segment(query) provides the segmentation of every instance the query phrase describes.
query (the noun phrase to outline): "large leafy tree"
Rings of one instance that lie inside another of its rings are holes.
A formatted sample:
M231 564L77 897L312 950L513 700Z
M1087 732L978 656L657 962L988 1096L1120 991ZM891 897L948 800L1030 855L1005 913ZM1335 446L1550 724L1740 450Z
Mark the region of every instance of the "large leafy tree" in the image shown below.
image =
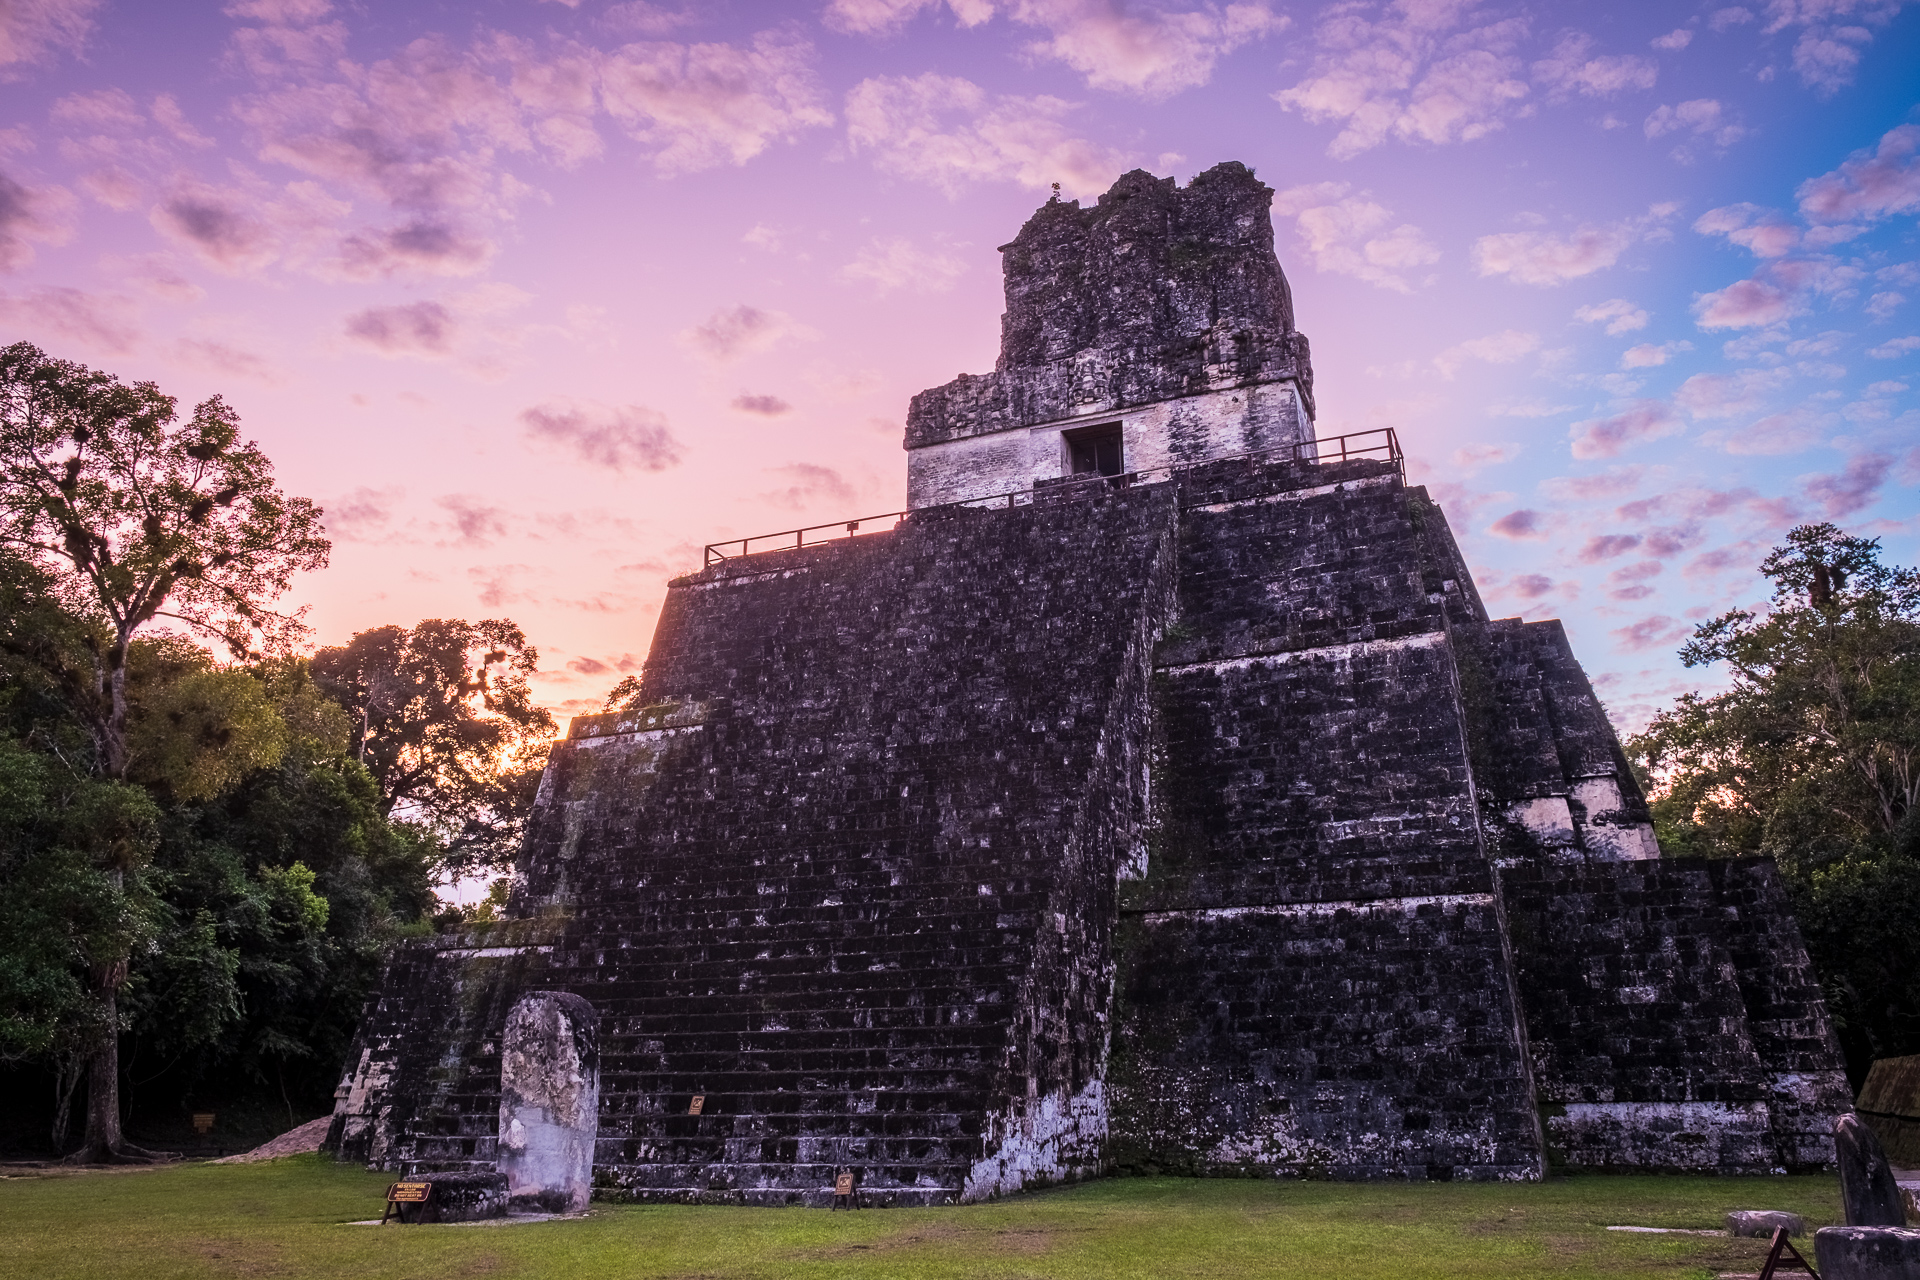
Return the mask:
M1724 693L1684 696L1627 744L1629 753L1654 782L1654 815L1666 851L1714 856L1761 853L1775 856L1784 874L1855 1071L1876 1056L1920 1051L1920 721L1920 573L1881 562L1878 543L1823 524L1798 527L1759 566L1774 588L1765 610L1734 610L1700 626L1680 654L1689 666L1720 666L1732 677Z
M128 384L20 343L0 350L0 544L43 577L49 597L72 619L86 656L77 679L68 663L56 683L88 734L88 772L100 780L121 781L130 771L128 663L140 633L157 621L216 638L237 654L284 641L299 629L298 618L272 608L297 571L324 567L329 549L314 503L282 494L264 452L240 438L237 415L218 397L204 402L182 423L175 400L150 383ZM89 965L97 1028L88 1061L86 1138L79 1159L141 1158L121 1134L116 1000L127 978L134 933L123 930ZM125 893L142 844L123 835L91 842L93 865L116 893Z
M411 629L386 625L356 634L347 645L320 649L311 660L315 679L348 713L353 725L352 751L378 782L383 810L388 816L423 824L443 843L445 868L456 873L506 866L515 852L556 727L551 715L533 702L526 677L538 668L538 652L510 620L428 619Z

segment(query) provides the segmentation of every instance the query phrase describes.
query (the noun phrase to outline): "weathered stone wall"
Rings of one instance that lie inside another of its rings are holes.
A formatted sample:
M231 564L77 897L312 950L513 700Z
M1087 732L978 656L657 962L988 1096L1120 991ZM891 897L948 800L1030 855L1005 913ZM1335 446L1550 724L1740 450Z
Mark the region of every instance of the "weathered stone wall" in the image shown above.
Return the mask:
M1185 462L1311 440L1314 411L1311 362L1305 337L1295 329L1290 291L1274 251L1270 208L1273 192L1241 164L1227 163L1200 174L1185 188L1138 170L1124 176L1090 209L1056 199L1041 207L1002 252L1006 295L1000 358L994 373L964 376L915 396L907 414L910 508L1013 492L1066 471L1062 429L1112 420L1124 428L1127 471L1143 472Z
M673 585L644 677L646 708L627 716L582 717L548 768L509 910L546 929L552 948L528 979L587 997L601 1012L601 1112L596 1173L600 1195L777 1203L825 1198L839 1164L859 1165L870 1202L927 1203L1092 1172L1100 1154L1113 889L1120 862L1140 844L1147 667L1172 579L1170 494L1099 483L1064 488L1016 511L938 510L874 537L723 565ZM390 1084L349 1109L372 1138L353 1149L390 1163L427 1164L491 1156L486 1077L502 1002L490 994L443 1032L432 1027L440 996L377 1008L365 1033L371 1047L415 1038L410 1066L392 1077L447 1076L438 1092ZM419 954L397 963L439 987L453 985Z
M1800 1171L1832 1164L1831 1121L1847 1109L1848 1094L1828 1018L1776 873L1768 861L1667 860L1511 867L1503 873L1519 979L1550 1147L1557 1162L1581 1168L1698 1170L1737 1173Z
M1130 888L1112 1086L1114 1162L1123 1169L1370 1177L1521 1178L1539 1176L1542 1155L1493 870L1481 848L1445 611L1465 598L1456 578L1431 581L1407 491L1389 466L1357 462L1341 468L1279 468L1234 463L1201 469L1184 495L1179 612L1159 655L1160 820L1146 880Z

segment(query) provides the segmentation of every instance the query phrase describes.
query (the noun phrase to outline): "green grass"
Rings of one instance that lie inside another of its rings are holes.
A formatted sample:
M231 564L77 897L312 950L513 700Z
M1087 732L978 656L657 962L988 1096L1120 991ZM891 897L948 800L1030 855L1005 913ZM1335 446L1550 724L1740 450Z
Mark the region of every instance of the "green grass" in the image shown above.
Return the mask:
M1837 1181L1829 1177L1755 1179L1583 1177L1532 1184L1373 1185L1123 1178L1038 1193L993 1204L943 1209L846 1212L598 1205L585 1220L502 1226L362 1227L346 1222L379 1216L386 1177L310 1155L268 1163L0 1179L0 1276L56 1280L123 1276L133 1280L240 1276L420 1280L460 1277L521 1277L560 1280L749 1277L1061 1278L1305 1276L1415 1280L1425 1277L1703 1277L1757 1271L1766 1246L1758 1240L1607 1232L1615 1224L1715 1228L1732 1207L1800 1211L1815 1227L1839 1220Z

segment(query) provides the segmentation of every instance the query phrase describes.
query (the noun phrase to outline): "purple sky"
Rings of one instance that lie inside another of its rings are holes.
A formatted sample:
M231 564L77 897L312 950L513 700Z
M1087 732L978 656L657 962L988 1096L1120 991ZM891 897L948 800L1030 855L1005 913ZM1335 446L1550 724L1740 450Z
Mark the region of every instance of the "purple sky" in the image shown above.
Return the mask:
M491 0L476 4L19 0L0 9L0 336L162 386L186 402L224 393L277 464L284 486L327 507L334 566L300 586L320 643L427 616L512 616L543 650L539 692L563 713L588 709L645 655L667 576L696 566L707 541L895 509L905 492L899 435L910 394L994 362L1001 302L997 253L1053 184L1088 199L1135 165L1185 180L1224 158L1244 161L1275 189L1279 248L1316 361L1321 434L1397 426L1414 476L1440 496L1495 615L1561 616L1622 729L1703 679L1672 656L1693 622L1762 594L1752 566L1792 523L1830 518L1913 564L1920 527L1920 244L1920 26L1898 1L1788 0L1745 4L1205 4L1197 0L844 0L807 4Z

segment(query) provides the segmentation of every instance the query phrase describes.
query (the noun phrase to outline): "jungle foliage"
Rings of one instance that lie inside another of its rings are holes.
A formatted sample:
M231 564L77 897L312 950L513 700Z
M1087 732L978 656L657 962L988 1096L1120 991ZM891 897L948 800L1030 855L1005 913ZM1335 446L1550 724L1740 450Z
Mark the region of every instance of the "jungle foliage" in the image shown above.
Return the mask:
M1680 653L1687 666L1720 666L1732 679L1725 692L1684 696L1625 745L1651 786L1657 834L1667 855L1770 855L1783 873L1854 1074L1874 1058L1920 1053L1920 754L1920 572L1882 563L1878 543L1824 524L1796 527L1759 567L1773 585L1771 604L1763 611L1733 610L1700 626Z

